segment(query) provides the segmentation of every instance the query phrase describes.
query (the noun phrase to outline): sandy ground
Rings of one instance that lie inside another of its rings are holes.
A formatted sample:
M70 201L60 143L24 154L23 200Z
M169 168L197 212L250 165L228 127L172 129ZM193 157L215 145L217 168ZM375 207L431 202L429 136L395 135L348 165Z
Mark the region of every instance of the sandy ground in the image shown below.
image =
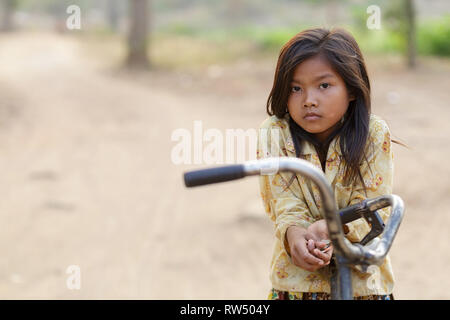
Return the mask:
M117 298L132 299L265 299L270 287L268 278L273 236L271 223L263 211L256 178L189 190L183 186L182 172L201 165L174 165L171 160L171 133L178 128L193 130L193 120L203 120L203 129L256 128L265 117L265 101L271 86L276 61L245 57L229 66L215 66L195 72L166 72L161 69L145 74L129 74L113 68L113 61L90 54L78 39L59 35L18 33L0 36L0 165L2 172L0 211L0 298L85 299ZM450 140L449 77L449 61L425 60L417 71L407 71L394 60L367 57L373 88L373 111L387 120L395 137L410 145L410 150L395 145L395 193L404 198L407 211L391 253L396 279L395 295L399 299L448 299L450 253L448 249L450 217L448 148ZM72 265L80 266L82 287L78 290L68 290L66 269Z

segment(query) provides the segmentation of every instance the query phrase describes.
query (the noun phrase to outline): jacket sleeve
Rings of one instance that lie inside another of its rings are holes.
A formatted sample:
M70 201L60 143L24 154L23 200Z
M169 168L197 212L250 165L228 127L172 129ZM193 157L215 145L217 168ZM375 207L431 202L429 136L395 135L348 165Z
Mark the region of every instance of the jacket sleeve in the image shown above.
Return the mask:
M392 194L393 182L393 172L394 168L393 161L393 153L391 147L390 131L385 121L380 119L375 122L374 126L369 138L371 141L366 149L367 162L364 160L360 168L366 187L367 195L365 194L364 189L359 178L353 187L348 206L361 202L365 199L374 198L379 196ZM371 229L365 219L358 219L347 224L349 231L346 235L347 239L352 242L360 242ZM384 222L386 222L390 214L391 208L389 207L378 211Z
M288 186L293 174L289 172L277 172L269 174L263 174L259 176L260 191L265 211L275 225L275 236L279 239L287 253L290 254L288 244L285 237L288 226L299 226L307 228L314 220L305 201L296 179ZM257 159L269 157L280 157L287 156L282 130L273 125L272 127L261 127L258 133Z

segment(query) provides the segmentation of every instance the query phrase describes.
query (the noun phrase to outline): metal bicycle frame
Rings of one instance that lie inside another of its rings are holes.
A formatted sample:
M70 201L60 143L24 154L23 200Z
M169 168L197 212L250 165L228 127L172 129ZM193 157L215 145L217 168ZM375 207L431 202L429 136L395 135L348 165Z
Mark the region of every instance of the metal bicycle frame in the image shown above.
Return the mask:
M281 171L291 171L305 176L313 181L319 188L329 235L335 251L336 272L332 276L330 280L331 290L331 299L338 299L349 300L353 299L353 290L351 280L351 274L350 265L361 265L365 266L373 264L378 264L382 263L390 248L397 232L403 217L404 205L402 199L395 195L388 195L379 197L371 200L368 204L371 210L376 210L390 205L392 208L391 215L381 236L365 246L351 243L345 239L340 217L335 202L334 193L323 172L307 161L296 158L282 157L284 158L269 158L253 161L249 161L243 164L244 176L267 174L271 174Z

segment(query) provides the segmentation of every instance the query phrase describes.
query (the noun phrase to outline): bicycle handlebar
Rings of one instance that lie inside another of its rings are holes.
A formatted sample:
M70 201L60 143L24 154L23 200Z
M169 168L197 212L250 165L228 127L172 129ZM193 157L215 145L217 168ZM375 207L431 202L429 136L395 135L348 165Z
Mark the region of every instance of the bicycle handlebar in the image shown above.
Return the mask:
M327 225L330 239L336 252L346 259L349 263L356 264L378 264L382 263L390 248L397 232L403 217L404 205L402 199L395 195L388 195L366 200L365 205L365 210L374 211L388 206L392 206L392 211L383 233L381 235L379 241L374 240L366 246L351 243L345 238L341 222L341 218L337 209L333 192L323 172L307 161L302 159L286 157L279 158L269 158L252 161L248 161L241 165L233 165L199 170L188 172L184 174L185 186L191 187L239 179L246 176L274 174L280 171L289 171L303 175L310 179L318 186L320 193L324 209L324 215Z
M239 179L245 177L244 165L228 165L230 166L225 166L213 168L199 170L188 172L184 174L184 179L186 187L191 187L209 184L222 182L234 180Z

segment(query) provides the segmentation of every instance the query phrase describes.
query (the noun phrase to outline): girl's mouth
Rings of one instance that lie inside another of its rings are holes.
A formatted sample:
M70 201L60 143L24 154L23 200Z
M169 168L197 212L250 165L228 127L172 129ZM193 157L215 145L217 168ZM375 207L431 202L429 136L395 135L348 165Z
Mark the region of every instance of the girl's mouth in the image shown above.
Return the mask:
M312 112L307 112L307 113L304 118L305 120L312 121L317 120L321 117L316 113Z
M312 121L320 119L320 116L311 114L309 115L307 114L304 118L305 120Z

